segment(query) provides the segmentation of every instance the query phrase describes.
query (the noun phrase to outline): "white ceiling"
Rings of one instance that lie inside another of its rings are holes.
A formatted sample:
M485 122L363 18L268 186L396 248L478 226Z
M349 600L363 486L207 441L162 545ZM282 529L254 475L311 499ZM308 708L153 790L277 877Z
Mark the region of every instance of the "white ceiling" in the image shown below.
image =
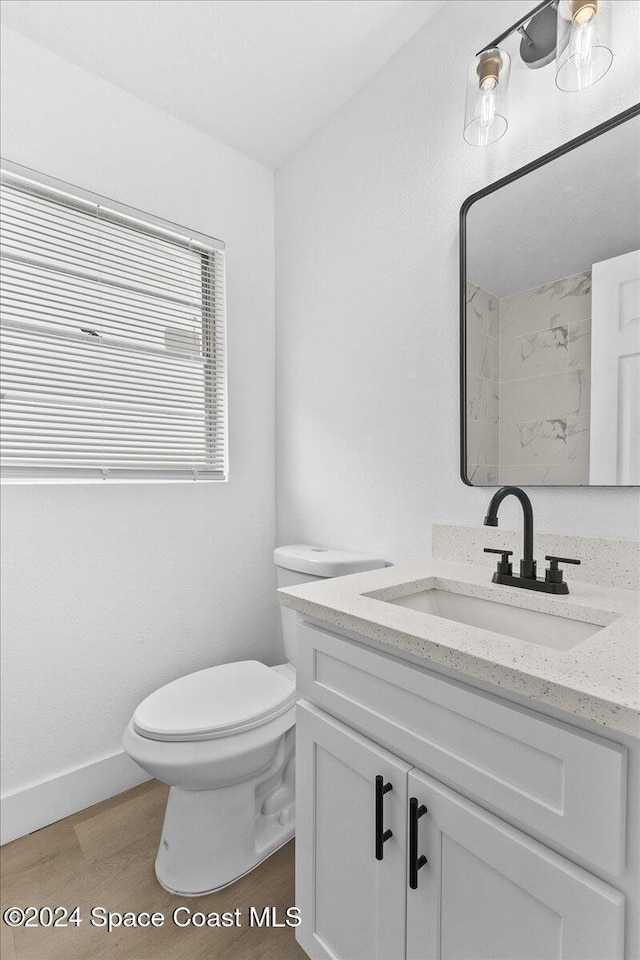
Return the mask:
M446 0L3 0L2 23L138 97L271 166L278 166L299 149L442 5Z

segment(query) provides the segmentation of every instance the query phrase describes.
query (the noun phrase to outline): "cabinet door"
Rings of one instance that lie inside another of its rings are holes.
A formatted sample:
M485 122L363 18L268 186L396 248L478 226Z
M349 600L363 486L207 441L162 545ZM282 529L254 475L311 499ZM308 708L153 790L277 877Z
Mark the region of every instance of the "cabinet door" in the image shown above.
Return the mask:
M428 860L418 872L418 889L408 889L407 914L407 955L410 960L486 960L547 960L551 958L578 960L616 960L623 957L624 901L622 894L492 815L415 769L409 776L409 795L428 808L418 821L418 853Z
M408 765L304 702L298 704L296 727L297 748L296 757L297 822L296 827L296 899L303 920L297 932L299 943L312 959L325 958L349 960L403 960L405 953L406 895L406 817ZM393 787L382 796L382 818L376 816L376 776ZM393 833L382 845L382 859L376 859L376 828Z

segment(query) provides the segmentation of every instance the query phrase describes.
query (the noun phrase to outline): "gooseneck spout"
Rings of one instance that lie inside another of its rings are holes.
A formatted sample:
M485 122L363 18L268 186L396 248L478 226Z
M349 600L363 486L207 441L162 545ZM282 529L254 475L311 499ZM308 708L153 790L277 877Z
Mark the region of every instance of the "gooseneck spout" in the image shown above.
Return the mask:
M512 495L520 502L523 512L523 557L520 563L520 576L524 579L536 579L536 563L533 557L533 510L531 502L528 496L521 488L514 486L504 486L495 493L490 502L487 514L484 520L484 525L491 526L498 526L498 510L500 505L506 497Z

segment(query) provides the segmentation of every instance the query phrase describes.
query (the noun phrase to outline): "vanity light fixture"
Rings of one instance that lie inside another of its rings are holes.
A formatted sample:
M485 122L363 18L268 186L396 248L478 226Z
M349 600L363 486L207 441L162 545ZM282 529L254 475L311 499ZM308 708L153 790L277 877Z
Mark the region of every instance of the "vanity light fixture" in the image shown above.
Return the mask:
M557 27L556 84L559 89L568 92L580 91L594 84L608 72L613 60L609 37L610 23L606 4L593 0L561 0L558 8Z
M466 109L464 133L465 140L472 145L484 146L499 140L506 132L508 124L505 105L510 73L510 56L496 46L482 51L475 58L470 67L467 90Z
M476 146L485 146L495 142L504 135L508 127L507 98L510 74L511 58L500 44L517 31L521 37L519 56L528 68L538 69L556 60L556 86L563 91L579 91L593 85L607 73L614 59L609 38L611 0L546 0L540 3L477 54L469 69L466 99L464 137L467 142Z

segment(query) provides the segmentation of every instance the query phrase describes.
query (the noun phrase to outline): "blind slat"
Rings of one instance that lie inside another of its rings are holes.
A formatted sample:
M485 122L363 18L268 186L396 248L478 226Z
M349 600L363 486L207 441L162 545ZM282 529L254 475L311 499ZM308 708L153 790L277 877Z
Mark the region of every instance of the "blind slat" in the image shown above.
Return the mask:
M149 366L154 364L159 365L164 369L173 364L183 367L202 367L207 364L221 363L223 356L176 348L186 341L176 333L175 337L166 336L164 342L170 344L170 348L148 340L143 341L115 338L101 333L94 327L70 329L60 323L56 326L17 320L10 316L2 320L3 343L8 353L26 353L30 355L38 352L70 354L76 353L84 357L98 356L102 358L131 355L131 362Z
M166 265L172 270L180 266L186 271L193 270L193 262L189 256L190 248L186 248L182 251L173 244L169 253L166 243L148 243L142 234L138 233L130 237L129 231L119 228L116 232L109 221L96 215L83 222L76 218L70 219L59 206L55 212L43 206L33 207L23 195L17 203L11 198L3 197L0 203L0 211L5 222L26 223L34 230L48 237L52 229L72 240L85 239L95 239L98 222L105 246L123 251L133 251L137 257L141 256L153 262Z
M2 169L14 192L19 192L24 202L36 202L51 210L51 200L55 202L57 215L70 214L75 216L85 214L93 218L98 210L116 229L124 227L129 234L138 233L147 243L159 243L167 241L179 248L198 250L207 254L212 250L224 249L218 242L208 243L202 237L180 232L176 225L154 218L147 217L139 212L121 205L114 206L110 201L96 195L87 195L87 191L77 191L71 195L67 184L59 183L47 177L44 183L41 176L12 165L14 169Z
M3 170L0 194L0 210L3 216L1 361L2 395L0 430L3 472L7 475L116 476L158 476L217 479L226 475L226 407L224 343L224 252L124 213L22 177Z

